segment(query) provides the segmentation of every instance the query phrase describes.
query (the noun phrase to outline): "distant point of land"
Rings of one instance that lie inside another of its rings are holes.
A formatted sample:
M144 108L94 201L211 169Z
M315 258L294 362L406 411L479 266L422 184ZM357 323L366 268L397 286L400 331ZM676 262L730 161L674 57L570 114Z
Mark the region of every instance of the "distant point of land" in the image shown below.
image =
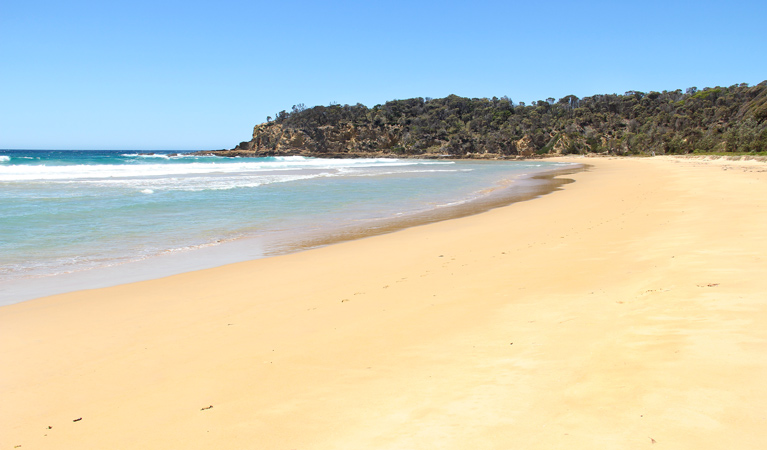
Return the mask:
M239 143L233 150L206 152L226 156L263 156L296 155L328 157L356 157L385 156L431 158L508 158L574 154L597 154L620 155L713 153L724 154L767 154L767 80L755 86L739 84L728 87L651 92L629 91L623 94L596 95L582 98L571 95L558 99L550 98L529 105L507 98L465 98L454 95L439 99L419 98L391 101L369 108L361 104L306 107L302 104L294 105L291 112L281 111L254 127L252 140Z

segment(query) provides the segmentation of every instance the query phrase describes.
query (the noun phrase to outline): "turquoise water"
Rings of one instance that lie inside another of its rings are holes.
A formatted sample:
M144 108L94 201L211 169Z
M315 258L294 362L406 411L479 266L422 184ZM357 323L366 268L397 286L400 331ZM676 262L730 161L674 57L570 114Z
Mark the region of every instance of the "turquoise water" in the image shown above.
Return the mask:
M176 260L205 259L193 268L283 253L330 235L387 225L397 220L443 210L484 198L503 188L522 186L530 174L559 167L556 163L511 161L499 162L392 159L321 159L297 157L241 158L202 157L165 151L148 155L125 151L36 151L0 150L0 286L38 285L38 280L146 261L171 254L184 255ZM0 287L0 301L7 303L31 296ZM227 252L200 251L227 246ZM190 269L181 263L176 270Z

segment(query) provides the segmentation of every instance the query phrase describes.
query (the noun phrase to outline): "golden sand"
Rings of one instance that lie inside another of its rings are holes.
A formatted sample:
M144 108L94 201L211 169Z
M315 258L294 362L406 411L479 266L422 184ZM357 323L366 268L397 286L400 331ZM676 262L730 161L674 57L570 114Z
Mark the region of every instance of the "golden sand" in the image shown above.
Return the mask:
M649 447L683 449L767 449L767 164L688 160L658 157L641 159L588 158L591 170L567 176L577 181L547 196L475 215L298 253L149 281L34 300L0 308L0 449L50 449L634 449Z

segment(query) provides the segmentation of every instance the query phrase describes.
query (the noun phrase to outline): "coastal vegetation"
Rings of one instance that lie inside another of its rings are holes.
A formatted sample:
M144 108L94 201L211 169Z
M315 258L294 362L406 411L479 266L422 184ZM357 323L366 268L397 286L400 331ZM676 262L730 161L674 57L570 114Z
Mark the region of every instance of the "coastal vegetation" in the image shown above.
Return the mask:
M582 98L571 95L558 99L550 98L527 104L507 98L466 98L453 95L440 99L418 98L391 101L369 108L361 104L306 107L302 104L293 106L290 112L281 111L255 127L252 140L241 143L227 154L260 156L265 155L360 156L370 155L476 157L505 157L562 154L604 153L618 155L712 153L734 154L767 152L767 80L755 86L739 84L728 87L651 92L630 91L623 94L596 95Z

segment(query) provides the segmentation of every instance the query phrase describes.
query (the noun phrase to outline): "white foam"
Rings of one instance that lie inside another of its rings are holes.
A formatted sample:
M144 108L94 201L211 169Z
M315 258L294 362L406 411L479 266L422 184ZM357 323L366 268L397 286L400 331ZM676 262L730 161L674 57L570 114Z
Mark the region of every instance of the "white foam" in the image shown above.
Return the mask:
M162 159L166 160L175 159L186 159L219 158L218 156L212 155L198 155L186 153L177 153L173 154L159 153L149 153L145 154L135 153L126 153L119 156L146 159Z
M225 190L241 188L251 188L276 183L281 183L308 179L331 175L322 173L308 174L272 174L258 175L216 176L173 177L167 178L120 178L97 180L63 181L67 184L74 183L86 184L93 187L134 189L146 194L150 194L159 191L184 191L191 192Z
M392 167L403 166L445 164L452 164L452 162L438 162L414 160L404 160L377 158L363 159L329 159L294 157L282 157L278 158L247 160L243 159L211 162L201 162L150 164L90 165L12 165L0 167L0 181L89 180L120 178L162 177L190 175L253 173L266 171L315 169L322 170L336 170L345 168Z
M11 156L4 155L0 155L0 162L9 162L11 158L9 157Z
M451 202L441 204L437 204L436 203L435 208L440 208L457 206L468 203L473 199L465 199L467 200L463 200Z
M303 161L307 160L307 158L302 156L282 156L278 157L274 157L275 160L280 161Z

